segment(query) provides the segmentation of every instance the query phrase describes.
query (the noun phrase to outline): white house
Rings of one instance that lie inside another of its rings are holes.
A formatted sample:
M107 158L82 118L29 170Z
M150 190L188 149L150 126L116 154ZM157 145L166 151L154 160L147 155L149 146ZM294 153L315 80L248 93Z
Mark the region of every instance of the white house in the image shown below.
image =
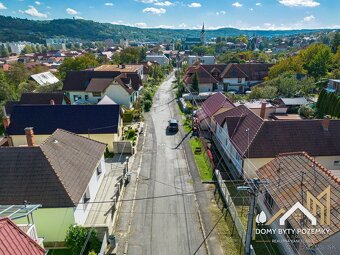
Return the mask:
M106 171L104 159L104 153L107 145L60 129L58 129L39 146L32 146L34 143L34 135L31 133L27 133L27 146L0 148L0 172L2 177L0 180L0 204L19 204L26 200L30 203L43 205L35 213L35 225L39 236L44 237L46 246L50 243L62 243L65 238L66 231L71 224L84 224L91 208L96 195ZM8 194L9 190L11 193L10 197Z
M205 65L212 65L216 63L216 58L213 56L199 56L189 55L188 58L188 65L190 66L197 62L198 62Z

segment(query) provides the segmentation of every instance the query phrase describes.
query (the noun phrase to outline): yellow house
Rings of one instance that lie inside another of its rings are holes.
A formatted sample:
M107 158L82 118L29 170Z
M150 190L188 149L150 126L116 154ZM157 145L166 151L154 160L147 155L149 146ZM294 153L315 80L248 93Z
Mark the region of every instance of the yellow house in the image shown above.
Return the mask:
M34 128L34 144L39 145L45 141L54 131L60 128L97 141L103 143L107 144L109 150L113 151L113 142L119 141L121 137L123 125L121 115L121 110L119 105L18 105L13 107L11 117L4 117L4 125L7 135L10 139L13 146L21 146L27 144L25 132L25 128L30 127Z
M82 137L64 130L58 129L39 146L33 146L33 142L34 136L30 129L26 129L28 146L10 147L0 147L0 192L0 204L4 205L13 204L22 204L24 200L31 204L39 204L43 205L34 212L34 223L39 237L43 237L45 246L49 246L55 243L63 243L68 227L73 224L84 224L91 209L92 205L105 173L104 153L106 148L106 144ZM21 223L20 220L16 223Z
M340 120L331 120L327 118L320 120L294 120L270 121L264 120L253 112L243 105L240 106L215 116L216 128L213 137L214 142L235 176L250 178L257 178L256 170L269 162L281 153L299 152L304 151L314 158L328 169L336 170L340 170Z

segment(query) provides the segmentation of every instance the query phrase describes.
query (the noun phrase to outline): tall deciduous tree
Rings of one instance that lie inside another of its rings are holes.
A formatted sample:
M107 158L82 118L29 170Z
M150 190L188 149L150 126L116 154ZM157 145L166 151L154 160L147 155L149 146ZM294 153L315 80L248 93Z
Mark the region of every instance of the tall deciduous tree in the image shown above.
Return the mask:
M331 44L332 52L335 53L337 52L338 48L340 45L340 32L336 32L334 35L334 36L331 41Z
M199 83L197 74L196 72L193 76L192 83L192 90L196 91L194 92L199 92Z

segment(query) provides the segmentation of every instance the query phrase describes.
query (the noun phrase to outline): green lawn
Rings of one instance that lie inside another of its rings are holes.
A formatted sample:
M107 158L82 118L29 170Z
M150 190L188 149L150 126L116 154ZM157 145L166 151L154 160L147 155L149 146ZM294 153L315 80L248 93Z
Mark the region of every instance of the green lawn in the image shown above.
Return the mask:
M50 249L48 253L46 254L49 255L72 255L71 251L68 249Z
M192 150L194 154L194 156L198 169L200 173L201 180L206 181L211 181L212 179L212 171L203 147L199 139L195 138L191 138L189 142ZM202 148L202 152L198 154L199 153L195 153L195 151L196 147L200 147Z

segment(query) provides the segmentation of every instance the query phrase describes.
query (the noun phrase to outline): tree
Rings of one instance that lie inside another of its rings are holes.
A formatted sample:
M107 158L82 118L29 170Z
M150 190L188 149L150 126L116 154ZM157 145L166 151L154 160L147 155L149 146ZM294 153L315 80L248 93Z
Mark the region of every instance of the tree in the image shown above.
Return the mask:
M88 254L89 252L93 250L93 251L98 253L100 249L100 243L97 237L96 231L94 229L90 229L77 225L71 225L67 231L65 241L66 245L71 251L73 255L79 255L85 242L87 239L88 235L90 236L87 243L84 254Z
M334 36L331 41L331 48L333 53L336 53L338 49L338 48L340 45L340 32L336 32L334 35Z
M26 44L23 50L22 50L21 54L28 54L33 53L31 45L27 44L27 46Z
M35 91L36 90L38 86L36 82L34 81L28 81L24 82L20 84L19 83L18 90L18 94L21 95L22 93L26 93Z
M30 74L29 72L23 63L18 63L20 62L13 64L8 72L6 72L7 79L10 84L17 89L20 83L24 82L25 81L29 78Z
M66 58L63 62L58 68L60 73L61 78L63 79L66 77L66 73L69 71L74 70L82 70L87 69L91 67L97 67L99 64L94 55L90 53L88 53L84 55L79 57L73 58Z
M270 80L265 83L267 87L268 86L275 87L277 90L277 95L281 97L292 97L299 92L300 88L300 84L301 85L299 81L294 74L291 74L287 73L281 75L274 79Z
M192 90L196 91L194 92L199 92L199 85L198 76L196 72L193 76L192 81Z
M303 64L299 58L295 57L290 57L288 58L283 60L277 63L277 64L270 68L268 75L269 79L273 79L277 77L281 74L286 73L302 74L306 73L306 72L303 67Z
M312 119L314 118L316 114L315 110L314 110L310 107L306 105L303 105L299 110L299 114L304 117L308 119Z
M308 74L312 76L317 80L322 77L326 75L331 65L332 61L332 57L331 50L328 46L321 44L313 44L306 49L300 52L298 57L300 58L303 64L303 68L307 71Z
M146 48L144 47L142 47L140 51L140 59L138 60L143 61L146 59Z
M7 45L6 47L3 43L0 48L0 57L8 57L9 55L9 51L8 53Z
M249 96L249 99L273 99L277 97L277 88L272 86L266 86L262 87L256 87L253 89L252 90Z
M0 72L0 104L2 105L6 102L4 101L16 99L16 93L14 87L10 85L6 77L4 72L1 69Z
M141 56L140 51L141 53L141 48L135 47L128 47L121 52L114 55L112 59L115 64L133 64L137 63L140 59Z

